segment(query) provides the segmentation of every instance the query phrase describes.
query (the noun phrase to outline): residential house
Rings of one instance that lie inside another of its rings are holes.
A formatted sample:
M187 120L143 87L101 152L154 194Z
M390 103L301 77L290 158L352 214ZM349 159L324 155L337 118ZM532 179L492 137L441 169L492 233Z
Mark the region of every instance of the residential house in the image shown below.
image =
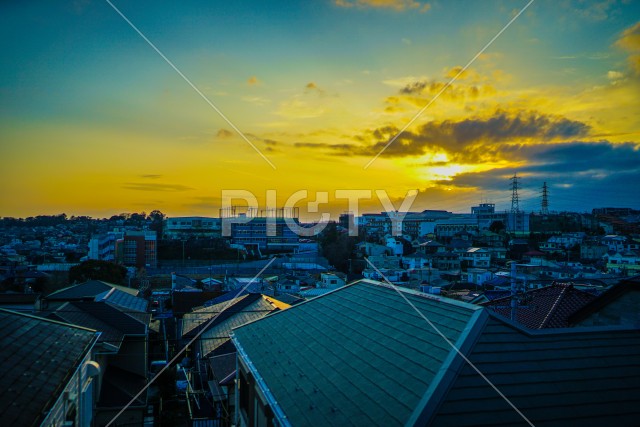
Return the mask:
M346 283L346 277L343 273L333 272L328 272L326 273L321 273L320 277L320 281L316 285L317 287L329 289L336 289L345 285Z
M202 375L198 376L194 372L193 385L197 391L205 388L212 393L214 404L214 409L207 417L219 422L223 420L229 421L225 415L234 408L233 403L235 376L235 348L229 338L232 328L254 321L276 311L288 309L289 305L261 294L245 294L234 299L228 300L196 310L184 316L182 320L181 340L185 346L196 338L190 347L193 360L192 366L206 368L199 370Z
M102 368L100 374L100 387L96 391L95 417L94 426L104 426L143 389L147 381L148 355L148 327L150 320L150 314L122 306L118 306L102 300L100 301L71 301L60 306L49 317L98 331L100 335L95 347L95 359ZM142 423L145 413L148 393L144 392L137 397L119 417L119 423Z
M566 425L599 426L611 423L622 426L635 426L640 418L640 330L631 328L566 328L541 331L527 329L481 307L366 280L361 280L330 293L234 329L232 338L238 353L236 426L268 425L279 426L361 426L384 425L428 426L527 425Z
M432 255L432 264L434 268L441 270L447 271L451 271L460 270L460 257L458 253L452 252L439 252Z
M493 273L487 269L477 268L469 268L465 271L461 271L461 280L464 282L472 283L478 286L482 286L486 282L487 282L493 278Z
M640 254L636 252L628 252L622 253L618 252L614 254L606 254L604 257L607 263L606 265L608 270L615 273L636 274L640 272Z
M466 261L467 267L480 268L489 268L491 260L491 255L489 251L485 248L471 247L461 254L462 261Z
M590 241L584 241L580 246L580 258L584 260L600 260L608 251L608 246L594 240Z
M0 409L2 416L2 426L91 426L93 419L93 408L96 397L96 382L102 367L94 361L94 347L98 339L97 331L70 324L7 310L0 309Z
M138 296L139 290L118 285L98 280L91 280L74 285L52 292L42 299L42 310L54 310L66 302L75 301L94 300L97 296L115 289L133 296Z

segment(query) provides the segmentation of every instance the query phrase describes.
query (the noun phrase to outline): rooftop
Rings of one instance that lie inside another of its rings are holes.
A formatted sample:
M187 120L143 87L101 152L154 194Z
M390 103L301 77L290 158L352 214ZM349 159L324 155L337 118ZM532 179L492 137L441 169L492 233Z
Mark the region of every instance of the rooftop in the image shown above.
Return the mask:
M560 328L569 327L569 317L581 308L596 298L594 294L577 289L571 283L553 283L552 285L528 291L520 296L516 312L517 316L515 320L529 329ZM511 318L511 294L481 304L486 308L507 318Z
M534 425L577 425L600 426L615 419L617 425L636 425L640 413L640 330L627 328L568 328L539 331L526 329L484 308L448 299L430 296L368 280L363 280L235 329L233 335L242 366L252 373L275 413L292 425L429 425L433 426L520 425L525 421L465 360L470 360Z
M97 339L96 332L85 328L33 316L0 309L0 391L0 411L3 425L11 426L28 425L39 425L48 411L53 405L79 365Z

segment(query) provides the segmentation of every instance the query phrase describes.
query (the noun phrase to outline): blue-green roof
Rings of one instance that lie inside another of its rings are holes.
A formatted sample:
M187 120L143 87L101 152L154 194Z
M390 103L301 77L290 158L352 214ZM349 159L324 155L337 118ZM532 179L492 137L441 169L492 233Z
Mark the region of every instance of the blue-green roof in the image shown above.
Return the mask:
M321 425L389 425L467 426L526 425L525 416L534 426L576 425L585 426L635 426L640 418L640 330L626 327L566 328L530 331L483 308L443 298L437 298L367 280L363 280L236 329L233 337L243 365L249 368L277 416L294 426ZM518 412L488 383L487 379L516 407ZM433 328L431 322L446 338Z
M363 280L234 330L235 342L261 375L292 425L399 425L408 421L435 381L439 381L443 367L451 362L453 349L447 342L394 288L371 281ZM454 344L461 345L482 311L480 307L405 290L401 293Z

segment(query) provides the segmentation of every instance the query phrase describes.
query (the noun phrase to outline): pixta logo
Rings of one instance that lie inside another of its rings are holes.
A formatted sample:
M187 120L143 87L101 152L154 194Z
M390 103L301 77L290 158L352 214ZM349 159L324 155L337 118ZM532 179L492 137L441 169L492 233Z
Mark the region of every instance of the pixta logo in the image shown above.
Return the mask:
M284 205L283 212L292 212L299 207L300 203L306 200L306 210L310 213L320 213L320 220L313 225L301 226L293 217L284 215L282 217L288 227L299 236L306 237L317 235L325 228L330 219L330 213L321 209L321 205L328 205L329 192L322 191L316 192L313 201L309 201L309 190L299 190L289 196ZM395 207L385 190L375 190L375 195L381 203L391 222L393 236L399 236L402 231L402 222L418 194L418 190L409 190L406 194L399 207ZM251 191L235 189L233 190L222 190L221 198L222 212L228 212L242 200L247 205L247 212L257 212L259 207L256 196ZM373 195L372 190L352 190L338 189L333 192L334 199L347 200L347 209L356 219L359 215L359 205L362 200L371 200ZM230 215L222 217L222 235L227 237L231 236L232 224L239 224L248 223L255 218L250 215ZM266 207L265 211L276 211L277 190L267 190L265 194ZM265 219L266 223L266 236L276 236L276 216L267 215ZM350 236L357 236L358 228L350 222L348 231Z

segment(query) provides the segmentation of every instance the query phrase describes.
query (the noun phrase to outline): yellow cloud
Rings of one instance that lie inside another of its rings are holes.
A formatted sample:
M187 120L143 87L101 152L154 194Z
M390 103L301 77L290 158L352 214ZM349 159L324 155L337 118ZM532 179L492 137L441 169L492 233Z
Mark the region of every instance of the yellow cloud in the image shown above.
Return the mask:
M247 84L250 86L252 86L257 85L261 83L256 76L252 76L247 80Z
M640 74L640 21L634 25L624 30L620 38L615 43L615 45L629 52L630 54L628 58L631 67L635 72L636 74Z
M226 129L223 128L219 129L216 135L217 138L223 138L221 139L229 138L233 136L233 133Z
M418 10L423 13L428 11L432 6L428 3L423 3L413 0L335 0L335 4L338 6L348 8L355 6L359 8L382 8L391 9L399 12L407 10Z

